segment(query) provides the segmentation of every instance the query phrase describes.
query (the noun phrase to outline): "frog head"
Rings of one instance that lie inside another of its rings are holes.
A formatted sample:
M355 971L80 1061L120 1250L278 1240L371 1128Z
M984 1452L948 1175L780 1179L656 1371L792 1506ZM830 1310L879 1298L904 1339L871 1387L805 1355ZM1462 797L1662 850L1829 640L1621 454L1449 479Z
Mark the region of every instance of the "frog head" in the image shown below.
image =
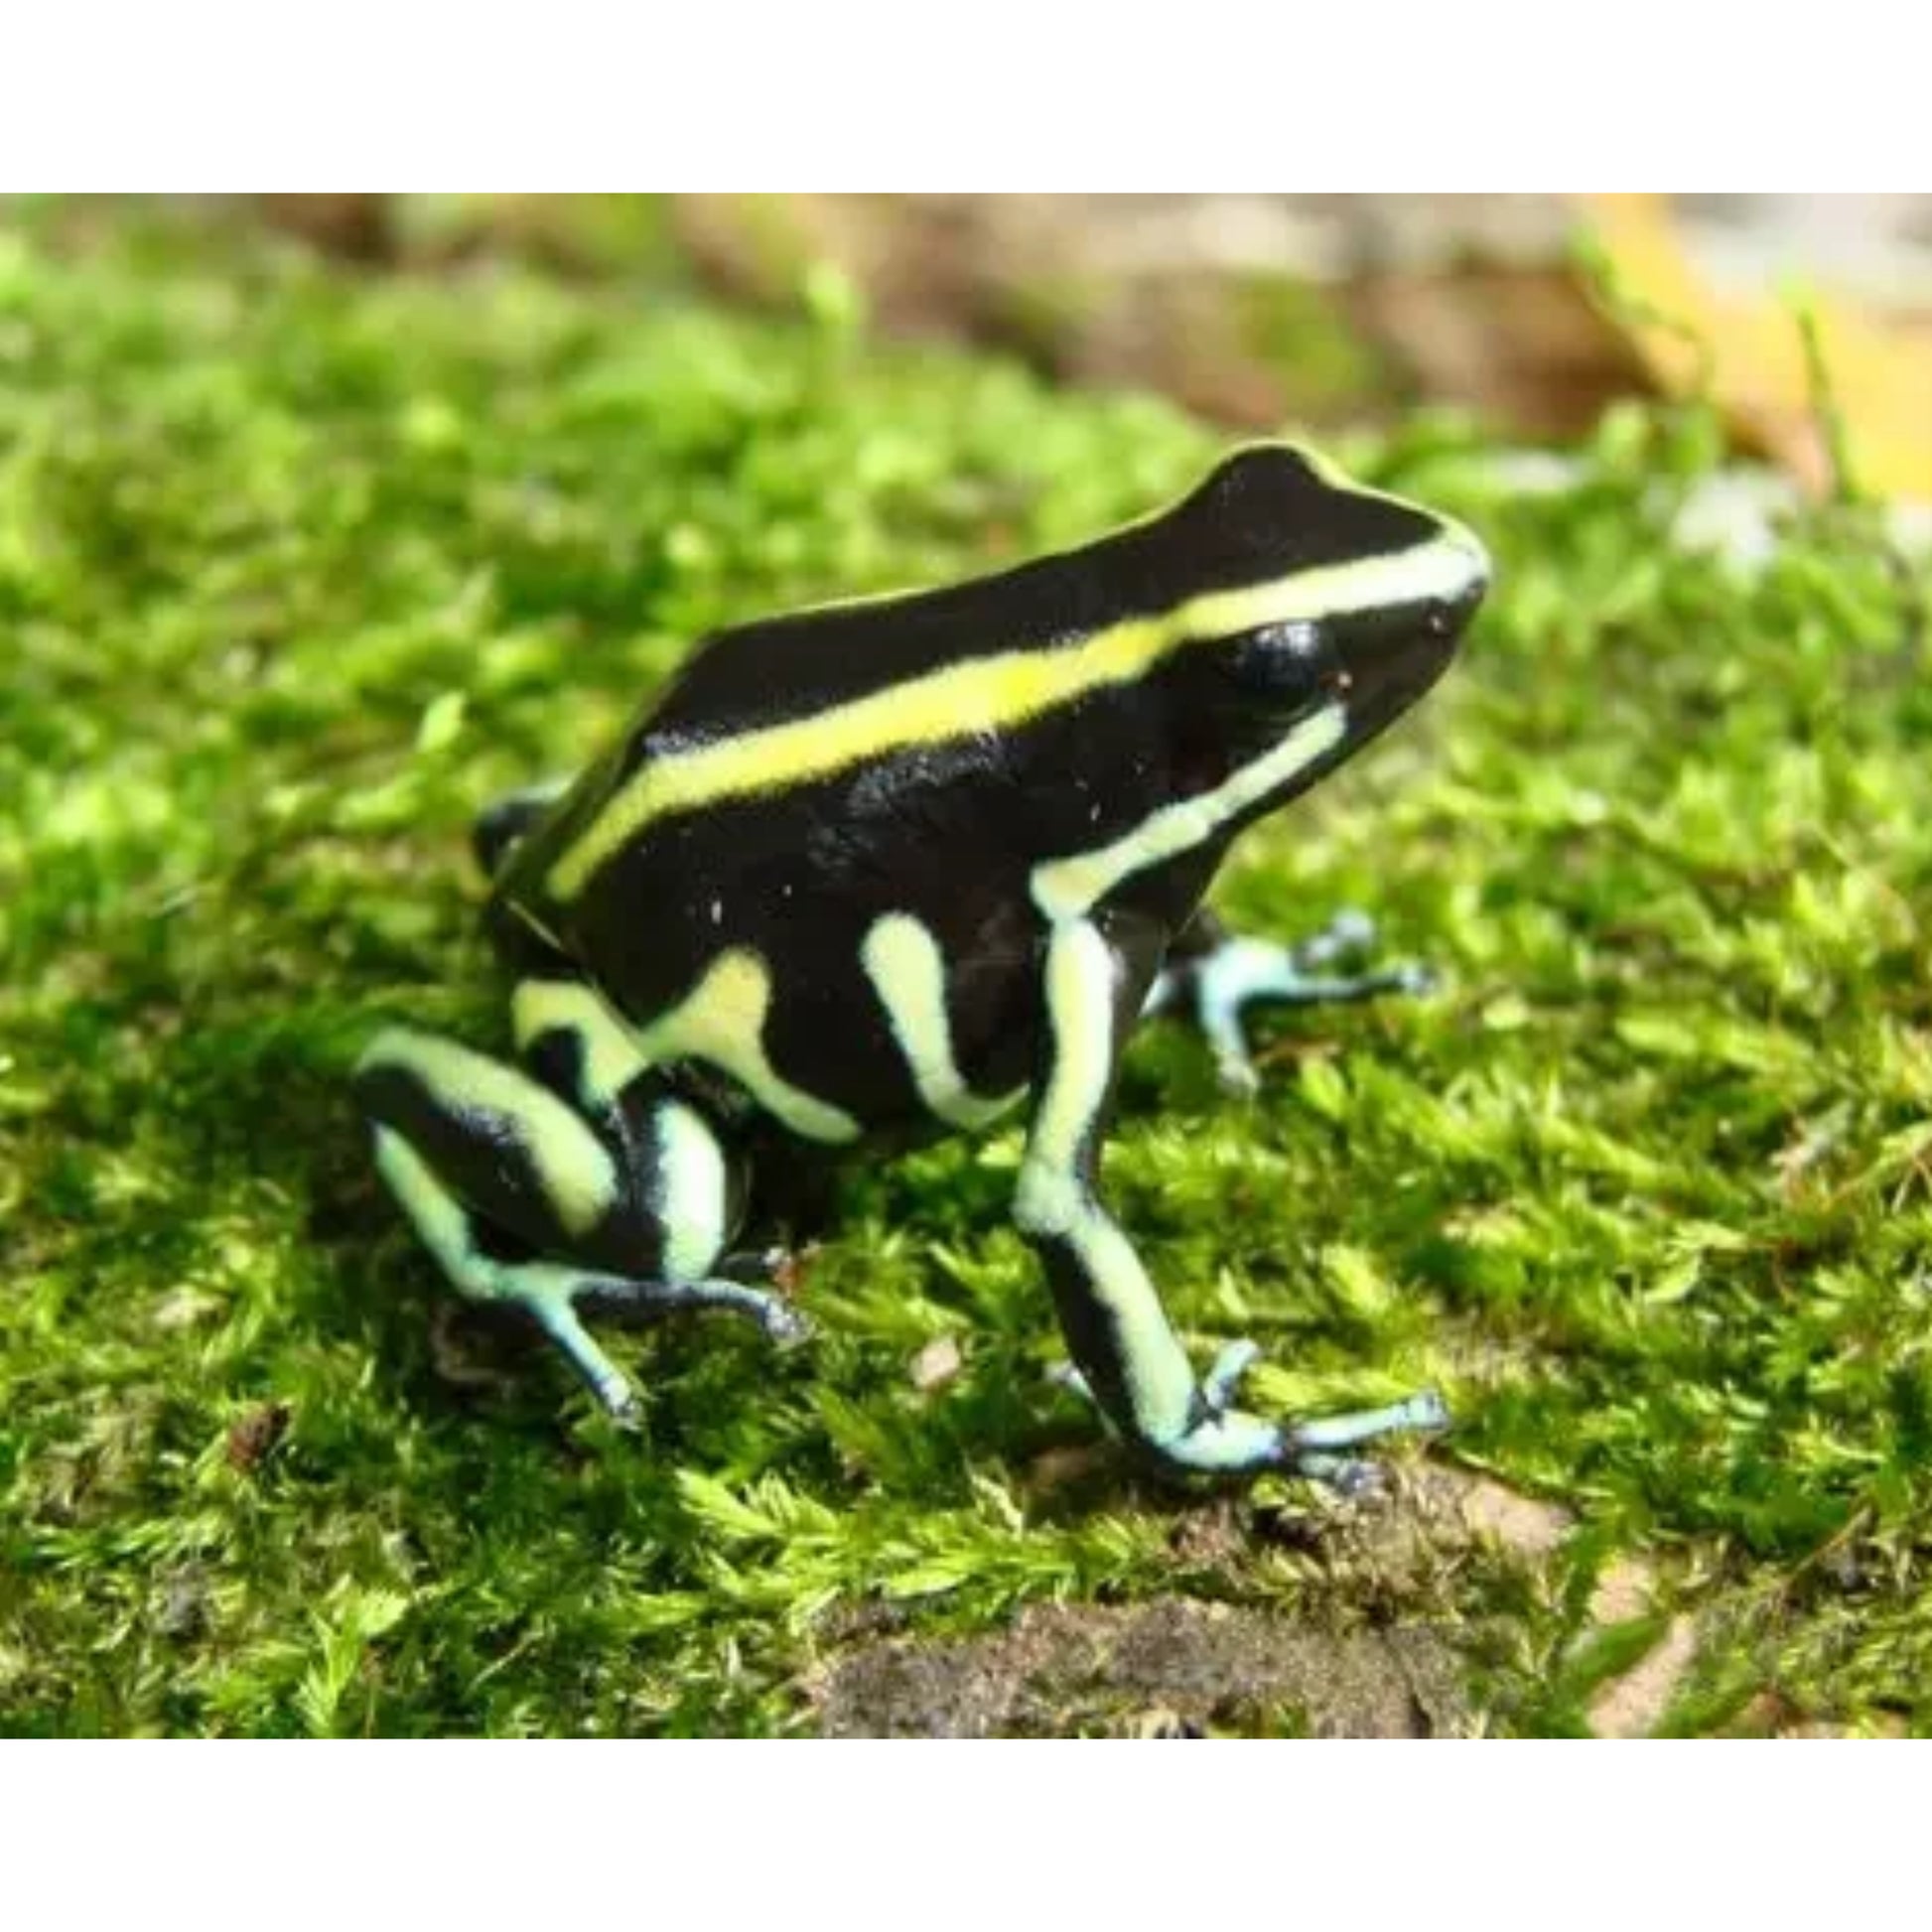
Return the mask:
M1351 739L1384 727L1425 693L1446 669L1490 581L1489 559L1475 535L1438 511L1353 483L1324 459L1284 443L1248 447L1227 458L1179 508L1173 528L1201 571L1194 621L1215 634L1217 668L1262 711L1294 719L1326 702L1339 702L1347 712Z
M1253 798L1242 819L1274 806L1349 757L1411 707L1442 676L1487 589L1491 567L1479 539L1444 514L1353 483L1325 460L1287 444L1262 444L1239 450L1221 463L1189 497L1145 531L1160 582L1185 587L1175 621L1192 645L1169 658L1167 699L1184 790L1235 782Z

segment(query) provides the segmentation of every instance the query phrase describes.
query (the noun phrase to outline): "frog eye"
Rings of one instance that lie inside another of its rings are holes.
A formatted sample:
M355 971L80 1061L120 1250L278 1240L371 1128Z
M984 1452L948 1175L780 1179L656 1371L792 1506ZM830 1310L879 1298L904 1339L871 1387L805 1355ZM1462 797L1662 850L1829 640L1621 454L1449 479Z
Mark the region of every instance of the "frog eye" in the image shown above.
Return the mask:
M1288 700L1308 696L1334 683L1335 669L1330 651L1318 625L1299 621L1268 626L1245 634L1235 643L1234 672L1243 686L1257 695Z

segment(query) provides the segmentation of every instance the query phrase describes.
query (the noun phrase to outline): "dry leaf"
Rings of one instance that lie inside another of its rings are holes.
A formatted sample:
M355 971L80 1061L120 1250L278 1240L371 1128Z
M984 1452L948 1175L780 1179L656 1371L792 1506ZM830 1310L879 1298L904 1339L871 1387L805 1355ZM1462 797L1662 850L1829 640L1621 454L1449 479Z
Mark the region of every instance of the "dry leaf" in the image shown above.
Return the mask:
M1742 441L1785 467L1810 489L1822 490L1831 483L1831 461L1796 299L1718 287L1700 265L1671 214L1668 199L1660 196L1610 195L1584 198L1587 217L1626 293L1657 318L1617 317L1658 382L1682 394L1698 384L1709 356L1715 396ZM1822 290L1805 294L1834 402L1844 418L1855 481L1880 496L1932 497L1932 330L1885 316L1852 298Z

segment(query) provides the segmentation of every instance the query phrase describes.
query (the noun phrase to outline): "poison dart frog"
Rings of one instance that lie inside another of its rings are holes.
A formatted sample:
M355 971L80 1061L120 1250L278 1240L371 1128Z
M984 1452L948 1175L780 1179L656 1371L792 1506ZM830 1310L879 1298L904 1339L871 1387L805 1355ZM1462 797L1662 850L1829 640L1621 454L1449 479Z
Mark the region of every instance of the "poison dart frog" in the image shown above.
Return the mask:
M948 587L812 608L713 633L576 781L512 794L480 819L475 845L492 881L486 920L513 979L514 1065L436 1035L391 1027L372 1041L355 1076L381 1176L457 1291L533 1317L615 1418L635 1419L634 1390L586 1325L587 1315L728 1310L787 1343L807 1327L780 1288L785 1252L736 1247L776 1157L834 1158L1025 1115L1011 1214L1046 1276L1078 1385L1127 1444L1166 1473L1289 1470L1354 1487L1374 1472L1348 1450L1389 1432L1448 1421L1431 1393L1360 1415L1276 1421L1235 1406L1253 1346L1236 1341L1198 1376L1099 1179L1121 1054L1144 1017L1172 1010L1200 1025L1231 1087L1255 1084L1241 1020L1251 1002L1349 999L1418 985L1414 971L1336 971L1370 934L1359 914L1297 946L1227 934L1201 902L1234 839L1359 753L1438 681L1484 595L1491 571L1481 542L1447 516L1351 482L1325 459L1283 442L1237 448L1176 505L1085 544Z

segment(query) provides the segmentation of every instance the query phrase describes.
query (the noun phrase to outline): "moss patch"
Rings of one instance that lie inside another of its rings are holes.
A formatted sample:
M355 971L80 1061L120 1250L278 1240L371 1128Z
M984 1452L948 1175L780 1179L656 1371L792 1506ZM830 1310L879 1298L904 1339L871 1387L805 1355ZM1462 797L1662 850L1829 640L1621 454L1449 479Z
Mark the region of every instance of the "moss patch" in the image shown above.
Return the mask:
M1708 1634L1669 1725L1932 1722L1926 1450L1932 1431L1932 1010L1921 921L1932 861L1932 713L1912 587L1852 515L1816 519L1753 581L1668 545L1669 501L1713 460L1699 414L1612 418L1573 491L1522 499L1486 481L1479 444L1432 425L1360 456L1374 475L1452 502L1495 544L1504 586L1459 668L1414 722L1246 847L1219 898L1242 923L1292 932L1355 902L1450 977L1435 999L1282 1020L1256 1106L1225 1106L1194 1043L1156 1034L1138 1050L1110 1170L1115 1198L1195 1344L1252 1332L1269 1351L1253 1393L1281 1408L1357 1404L1439 1382L1462 1426L1434 1451L1570 1505L1579 1527L1536 1567L1496 1546L1420 1562L1294 1484L1190 1504L1138 1490L1104 1457L1065 1478L1091 1424L1045 1377L1056 1350L1044 1298L1003 1215L1017 1139L952 1144L856 1178L804 1288L822 1339L781 1359L725 1325L614 1338L647 1391L644 1440L615 1439L544 1355L492 1362L431 1334L442 1292L373 1181L343 1075L369 1030L396 1017L502 1040L464 828L493 793L583 758L704 627L813 598L944 578L1084 535L1180 487L1211 454L1208 434L1153 401L1053 396L1008 365L869 347L843 305L757 325L482 266L458 281L366 280L274 251L205 261L136 228L64 259L27 230L0 235L0 1713L11 1731L762 1731L819 1723L809 1686L882 1615L901 1642L984 1637L1031 1603L1204 1599L1305 1631L1399 1625L1453 1635L1488 1728L1578 1729L1602 1684L1674 1608ZM1594 1578L1629 1551L1659 1565L1670 1600L1615 1642L1582 1642ZM959 1341L958 1373L922 1391L907 1365L938 1338Z

